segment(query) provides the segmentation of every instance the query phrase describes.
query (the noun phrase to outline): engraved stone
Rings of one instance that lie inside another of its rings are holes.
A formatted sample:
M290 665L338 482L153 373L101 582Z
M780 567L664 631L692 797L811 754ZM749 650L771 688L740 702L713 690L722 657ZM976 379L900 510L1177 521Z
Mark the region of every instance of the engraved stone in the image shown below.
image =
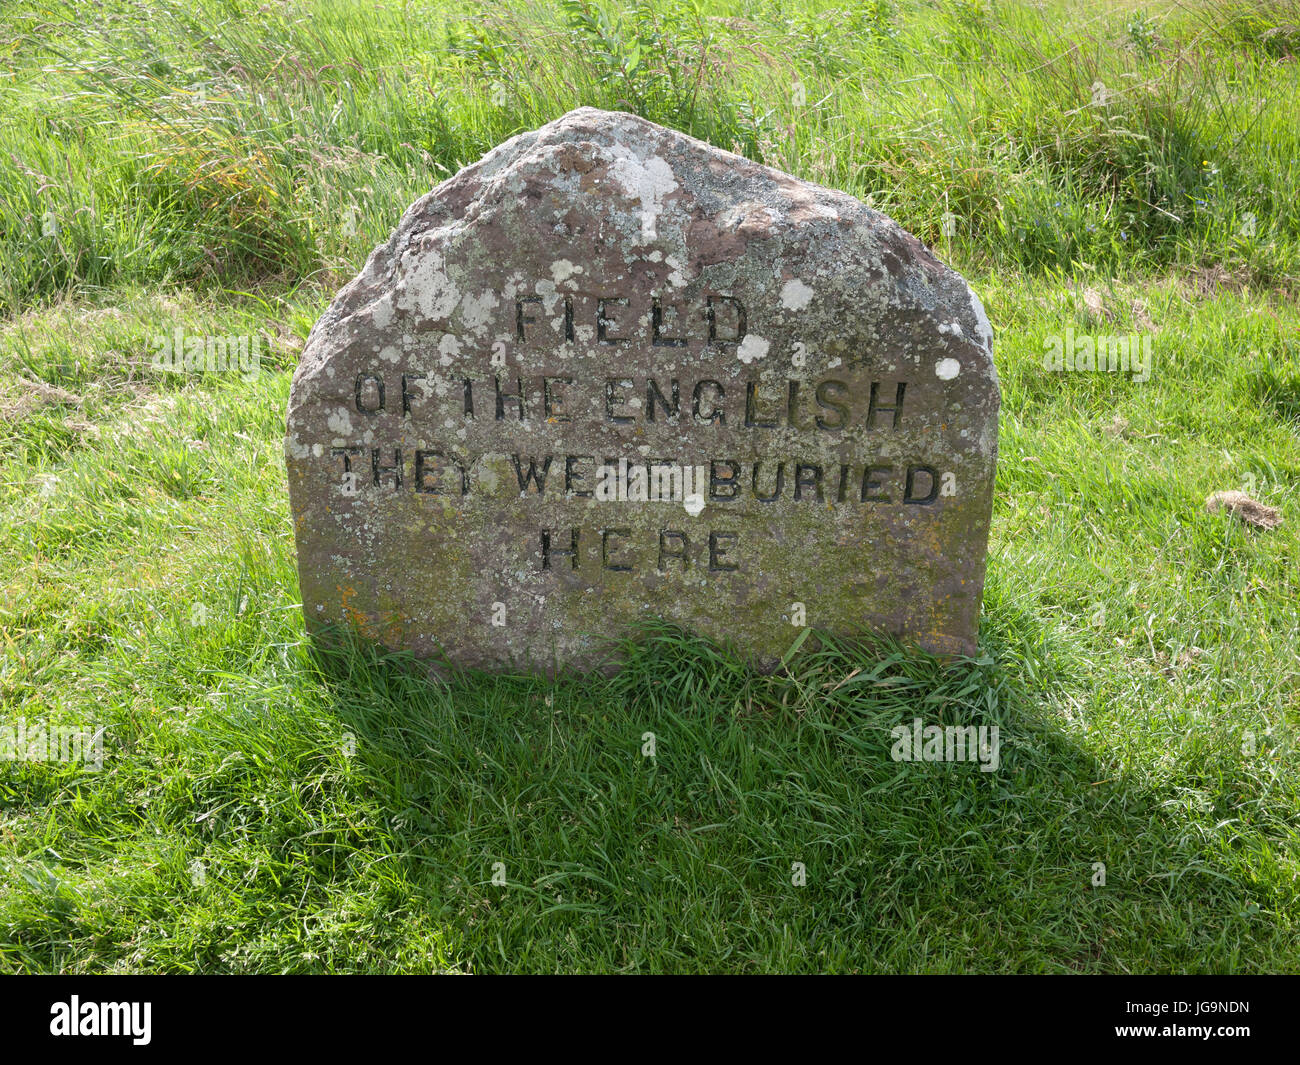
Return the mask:
M772 667L806 625L848 635L881 629L940 653L974 653L992 500L999 396L988 320L969 285L887 217L845 194L822 188L626 114L584 108L505 143L419 199L313 328L293 381L285 444L304 613L312 630L342 623L387 646L473 668L589 668L606 662L610 641L652 616L736 645L760 667Z

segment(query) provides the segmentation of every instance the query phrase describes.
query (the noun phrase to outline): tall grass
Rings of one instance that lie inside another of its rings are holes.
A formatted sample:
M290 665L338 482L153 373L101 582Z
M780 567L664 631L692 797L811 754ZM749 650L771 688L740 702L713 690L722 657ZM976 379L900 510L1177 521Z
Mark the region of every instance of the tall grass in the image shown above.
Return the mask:
M1296 280L1300 209L1287 191L1300 177L1300 134L1293 103L1300 86L1293 50L1300 0L1261 0L1255 4L1047 5L982 2L765 3L754 9L703 0L648 0L629 6L574 0L460 7L452 3L374 4L360 20L350 4L214 0L64 4L13 18L12 71L0 81L0 314L86 286L171 281L236 285L352 269L416 196L508 135L584 104L628 110L868 199L962 265L1071 273L1214 265L1247 281L1288 287Z

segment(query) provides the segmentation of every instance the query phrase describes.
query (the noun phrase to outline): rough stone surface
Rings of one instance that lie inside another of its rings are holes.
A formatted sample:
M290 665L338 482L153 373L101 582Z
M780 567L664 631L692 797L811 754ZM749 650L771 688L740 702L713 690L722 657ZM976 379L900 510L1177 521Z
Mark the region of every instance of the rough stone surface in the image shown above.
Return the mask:
M608 641L651 616L736 644L761 666L772 666L806 625L849 634L883 629L941 654L974 652L995 470L998 393L989 324L967 283L888 218L857 201L625 114L582 109L504 144L418 200L313 328L292 385L285 444L304 610L310 628L346 622L385 645L472 667L589 668L605 660Z

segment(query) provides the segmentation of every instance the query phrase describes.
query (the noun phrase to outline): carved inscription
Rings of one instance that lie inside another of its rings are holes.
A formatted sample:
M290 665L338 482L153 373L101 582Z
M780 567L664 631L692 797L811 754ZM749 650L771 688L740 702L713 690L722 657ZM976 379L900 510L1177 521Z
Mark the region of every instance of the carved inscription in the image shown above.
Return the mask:
M841 378L765 380L751 375L729 386L714 378L609 376L572 373L459 377L440 396L425 388L428 373L379 366L356 373L352 393L357 429L371 438L370 423L389 413L416 427L452 429L459 420L557 424L586 420L624 428L644 423L686 424L704 431L694 441L706 454L702 461L669 456L638 460L616 455L508 452L515 480L495 488L526 506L530 498L609 502L684 502L694 497L725 507L751 500L762 505L934 506L944 491L955 495L955 480L918 455L899 462L868 451L849 462L828 463L763 439L773 431L836 435L855 428L869 434L898 433L905 425L909 383L905 380L869 380L856 386ZM630 527L539 527L537 563L542 570L591 564L617 574L653 564L661 574L704 564L712 574L743 571L740 531L662 529L646 543L634 542ZM329 448L341 490L348 496L367 489L462 497L487 488L472 474L484 457L435 436L431 444L411 449L389 445L342 443ZM743 342L748 315L741 300L723 294L707 299L704 344ZM630 342L614 314L632 301L621 296L596 300L596 338L609 346ZM751 437L749 454L721 457L707 455L709 427L741 426ZM513 320L518 341L537 345L541 297L516 298ZM691 338L664 336L662 301L652 296L651 335L640 339L651 346L686 347ZM574 336L574 299L565 296L559 327L567 341ZM400 398L400 406L389 409L389 397Z

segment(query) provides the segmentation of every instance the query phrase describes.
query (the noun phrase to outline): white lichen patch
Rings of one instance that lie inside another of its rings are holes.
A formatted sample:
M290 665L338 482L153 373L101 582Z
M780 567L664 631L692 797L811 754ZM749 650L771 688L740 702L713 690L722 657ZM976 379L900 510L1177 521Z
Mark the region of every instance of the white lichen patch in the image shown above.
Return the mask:
M621 143L612 149L616 157L610 168L610 174L621 187L628 197L640 203L641 236L644 241L654 240L657 235L657 223L663 208L663 200L678 187L671 167L661 156L654 154L644 157Z
M468 293L464 296L461 306L461 318L464 325L467 329L476 332L482 329L489 321L500 302L496 293L487 289L476 297Z
M557 286L567 281L574 276L583 273L583 266L573 264L569 259L560 259L551 263L550 267L553 283Z
M437 250L430 250L425 252L412 252L403 257L404 276L395 301L397 308L412 312L423 318L440 320L448 318L461 300L462 293L446 274L444 258Z
M687 284L687 279L684 273L684 266L680 259L674 255L669 255L664 261L671 271L667 279L670 286L677 288L683 287Z
M453 360L461 356L461 344L459 338L453 334L448 333L443 336L439 342L438 349L440 357L439 362L444 367L452 364Z
M793 278L784 284L781 291L781 299L783 308L789 311L802 311L807 307L815 294L813 289L798 278Z
M770 342L757 334L750 333L746 335L737 347L737 356L741 362L747 365L754 361L765 358L770 348Z
M540 279L535 286L535 292L543 300L543 307L548 315L552 315L560 297L555 282L550 279Z
M980 299L973 289L968 288L970 303L976 318L976 331L978 341L988 352L992 352L993 333L984 308Z
M523 275L519 272L515 272L510 275L503 284L503 294L506 300L511 301L515 299L517 295L525 292L525 283Z
M947 381L956 378L960 372L961 368L960 362L954 358L944 358L936 362L935 367L935 374L941 380Z

